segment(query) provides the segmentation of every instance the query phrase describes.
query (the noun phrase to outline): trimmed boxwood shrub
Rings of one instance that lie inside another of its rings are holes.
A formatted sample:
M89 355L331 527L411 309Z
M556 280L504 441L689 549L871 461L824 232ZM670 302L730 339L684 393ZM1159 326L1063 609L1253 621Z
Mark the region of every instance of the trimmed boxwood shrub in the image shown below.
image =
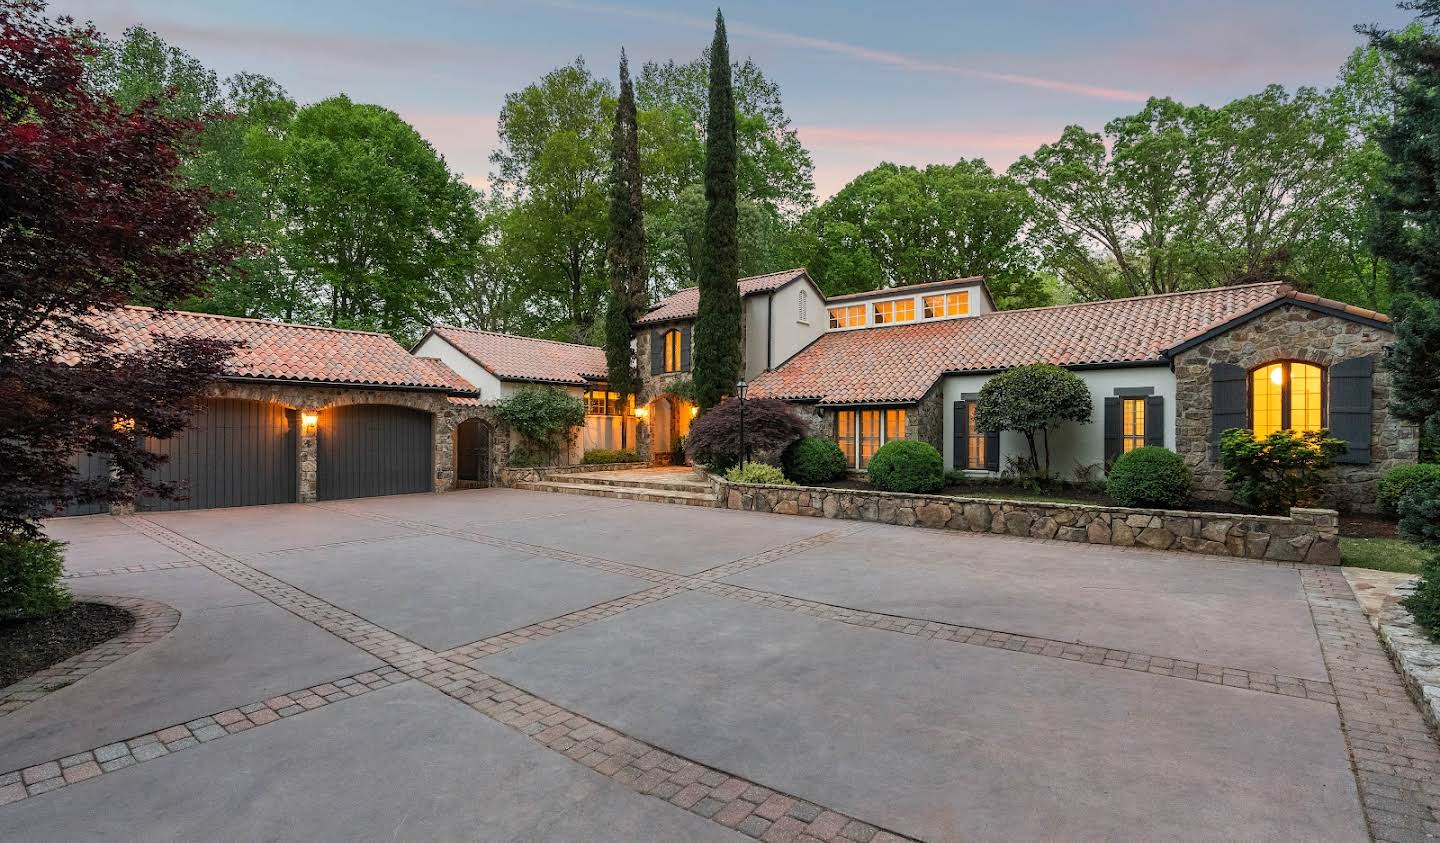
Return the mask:
M839 446L832 440L816 437L806 437L791 444L782 454L782 462L786 476L797 483L804 485L813 485L831 481L844 476L847 469L847 461Z
M780 468L768 464L755 462L749 462L742 466L736 466L729 469L726 473L726 479L732 482L778 485L796 485L786 478Z
M0 538L0 620L38 617L54 613L69 606L72 600L69 590L60 582L63 571L63 543L46 539Z
M913 440L893 440L880 447L870 459L868 468L869 482L879 490L908 493L928 493L940 490L944 484L943 458L935 448L927 443Z
M1191 472L1181 456L1174 452L1161 447L1141 447L1120 455L1113 463L1107 476L1106 493L1119 506L1177 509L1183 507L1189 497Z
M1378 502L1381 513L1392 518L1397 517L1399 501L1412 489L1423 481L1440 479L1440 464L1414 464L1395 467L1388 471L1378 483Z
M606 464L638 462L639 458L637 452L632 449L592 449L585 452L582 459L582 464Z

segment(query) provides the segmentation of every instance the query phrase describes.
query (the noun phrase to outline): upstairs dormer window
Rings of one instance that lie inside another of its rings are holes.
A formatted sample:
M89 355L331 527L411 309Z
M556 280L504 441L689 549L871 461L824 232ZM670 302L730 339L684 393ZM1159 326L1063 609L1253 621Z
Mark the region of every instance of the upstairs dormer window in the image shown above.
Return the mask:
M879 302L874 305L875 313L875 324L880 325L914 321L915 317L915 303L913 298L891 301Z
M862 304L829 308L829 327L833 329L845 328L864 327L866 323L866 307Z
M933 295L923 297L923 312L924 318L929 319L964 316L969 314L969 291L958 291L949 293Z

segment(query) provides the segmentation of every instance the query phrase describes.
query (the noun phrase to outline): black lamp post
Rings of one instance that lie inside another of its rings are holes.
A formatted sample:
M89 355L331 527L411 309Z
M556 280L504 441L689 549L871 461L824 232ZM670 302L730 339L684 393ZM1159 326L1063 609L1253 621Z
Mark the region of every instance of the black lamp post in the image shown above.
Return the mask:
M742 378L736 385L736 394L740 402L739 411L739 424L740 468L744 469L746 458L745 435L745 402L748 385Z

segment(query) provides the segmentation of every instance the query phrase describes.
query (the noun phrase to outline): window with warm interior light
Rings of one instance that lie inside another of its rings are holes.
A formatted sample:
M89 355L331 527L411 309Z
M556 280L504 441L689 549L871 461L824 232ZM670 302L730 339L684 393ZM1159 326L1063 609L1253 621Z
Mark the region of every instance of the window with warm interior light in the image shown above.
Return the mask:
M1146 440L1146 398L1128 398L1121 401L1122 417L1122 444L1123 452L1128 452L1145 446Z
M844 410L836 412L836 440L850 468L863 469L868 465L869 460L882 445L892 440L904 438L907 419L905 409L890 409L886 410Z
M669 373L681 371L682 359L682 335L681 331L673 329L668 331L663 335L664 343L664 372Z
M585 398L587 415L598 415L609 416L626 414L629 405L618 392L608 391L605 385L591 387L587 390Z
M923 316L927 319L968 315L969 307L969 291L960 291L951 293L923 296Z
M966 447L965 468L972 470L986 470L986 443L987 435L982 431L978 430L976 419L977 415L978 401L970 400L965 402L965 412L967 420L965 442Z
M831 329L854 327L863 327L866 323L866 309L864 304L829 308L829 325Z
M1324 371L1318 366L1300 362L1280 361L1254 369L1251 375L1251 415L1252 429L1257 437L1264 437L1282 429L1301 433L1323 429L1323 389Z
M874 305L875 311L875 324L879 325L913 321L915 317L915 303L913 299L903 299L894 301L878 302Z

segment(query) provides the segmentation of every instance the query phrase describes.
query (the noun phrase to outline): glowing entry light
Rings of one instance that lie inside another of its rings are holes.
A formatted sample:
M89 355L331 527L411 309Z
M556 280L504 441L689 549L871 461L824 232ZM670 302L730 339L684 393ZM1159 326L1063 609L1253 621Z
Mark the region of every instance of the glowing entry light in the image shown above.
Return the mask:
M634 410L635 417L642 419L646 418L648 415L648 408L644 407L636 407Z
M1279 385L1282 383L1283 377L1282 367L1277 366L1272 368L1270 374L1270 379L1274 384Z
M318 422L318 414L311 412L303 412L301 416L302 425L307 428L314 428Z

